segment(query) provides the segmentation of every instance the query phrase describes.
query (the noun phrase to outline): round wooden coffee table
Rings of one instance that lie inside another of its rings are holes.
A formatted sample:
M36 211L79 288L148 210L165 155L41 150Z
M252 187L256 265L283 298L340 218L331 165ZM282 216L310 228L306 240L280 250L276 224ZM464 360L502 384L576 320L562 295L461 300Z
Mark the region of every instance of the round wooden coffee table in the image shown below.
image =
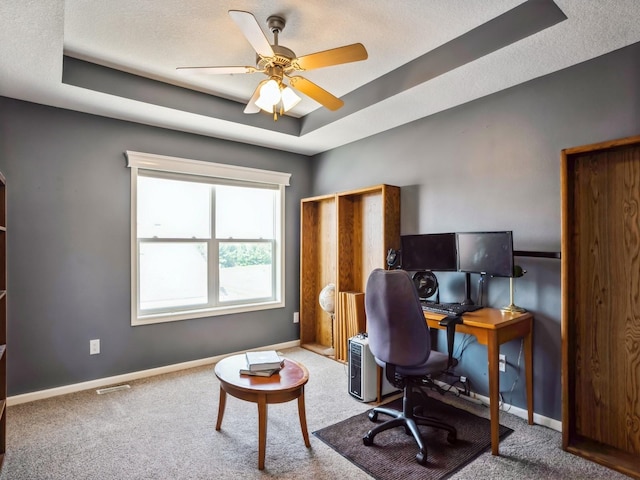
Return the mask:
M214 370L216 376L220 382L220 397L216 430L220 430L226 403L226 394L247 401L257 403L258 409L258 437L259 441L258 456L258 466L260 470L264 469L265 461L267 417L267 405L287 402L297 398L300 423L305 446L310 447L306 421L304 398L304 386L307 382L309 377L308 370L302 365L292 360L284 359L284 367L277 373L269 377L242 375L239 372L241 368L246 368L246 358L243 353L225 358L217 363Z

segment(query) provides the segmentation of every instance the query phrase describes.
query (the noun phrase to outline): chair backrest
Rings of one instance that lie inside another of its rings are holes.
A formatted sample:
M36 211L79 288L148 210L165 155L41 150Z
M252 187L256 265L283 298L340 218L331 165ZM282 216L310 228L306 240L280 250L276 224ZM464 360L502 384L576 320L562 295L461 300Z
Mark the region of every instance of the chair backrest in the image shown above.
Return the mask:
M370 275L367 282L365 294L365 307L370 350L375 357L385 363L401 366L410 366L423 364L429 356L431 350L429 330L421 306L418 294L411 278L405 270L391 270L375 269Z

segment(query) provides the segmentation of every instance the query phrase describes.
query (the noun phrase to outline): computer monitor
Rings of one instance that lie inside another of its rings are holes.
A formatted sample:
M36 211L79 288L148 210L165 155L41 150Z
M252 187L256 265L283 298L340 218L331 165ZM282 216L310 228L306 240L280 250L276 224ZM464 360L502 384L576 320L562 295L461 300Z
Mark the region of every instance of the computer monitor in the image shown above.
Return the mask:
M401 236L401 243L402 269L408 271L419 271L423 270L438 271L457 271L456 238L454 233L438 233L433 234L405 235Z
M458 257L458 270L467 273L477 273L501 277L512 277L514 269L512 232L507 230L500 232L468 232L456 234Z

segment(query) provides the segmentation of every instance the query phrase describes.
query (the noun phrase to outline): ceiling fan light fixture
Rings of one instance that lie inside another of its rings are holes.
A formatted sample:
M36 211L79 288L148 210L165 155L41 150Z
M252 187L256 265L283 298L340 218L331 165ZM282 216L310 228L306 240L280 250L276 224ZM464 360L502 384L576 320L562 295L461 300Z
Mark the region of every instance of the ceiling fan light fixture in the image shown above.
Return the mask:
M281 93L281 98L284 110L286 112L296 106L301 100L301 99L292 89L288 87L284 87Z
M255 105L267 113L274 114L274 120L277 120L278 111L281 116L299 103L301 99L292 89L285 85L280 81L273 78L261 86L259 98L255 101Z
M276 80L272 79L263 85L260 89L260 95L256 103L257 106L266 111L271 113L273 110L273 106L277 104L280 100L281 96L279 84Z

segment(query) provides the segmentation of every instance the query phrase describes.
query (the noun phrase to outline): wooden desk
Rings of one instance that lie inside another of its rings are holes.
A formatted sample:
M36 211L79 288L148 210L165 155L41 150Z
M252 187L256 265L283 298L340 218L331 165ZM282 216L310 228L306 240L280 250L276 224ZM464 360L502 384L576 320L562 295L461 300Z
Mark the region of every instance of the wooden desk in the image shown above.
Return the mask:
M492 455L499 455L499 405L500 401L499 388L499 345L518 338L524 338L524 358L526 382L526 392L528 416L528 423L533 425L533 383L532 334L533 316L529 313L508 313L492 308L485 308L462 315L464 323L456 326L456 332L470 334L476 337L479 344L487 345L488 355L489 389ZM438 322L445 316L439 314L424 312L425 317L430 328L445 329Z

